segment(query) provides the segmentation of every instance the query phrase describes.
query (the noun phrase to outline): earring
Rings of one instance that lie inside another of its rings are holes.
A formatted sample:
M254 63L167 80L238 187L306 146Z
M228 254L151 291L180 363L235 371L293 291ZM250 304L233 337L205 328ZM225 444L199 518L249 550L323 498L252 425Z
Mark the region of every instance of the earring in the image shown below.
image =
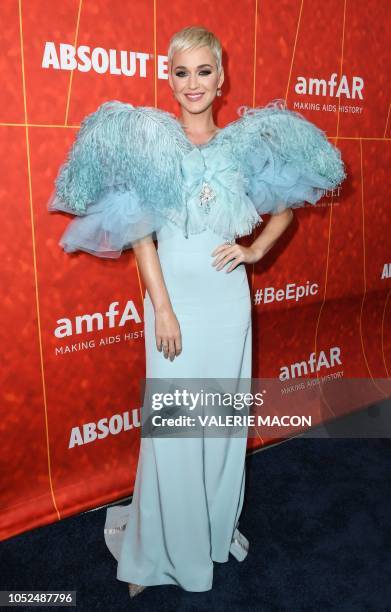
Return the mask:
M219 88L218 87L216 94L217 96L221 96L222 94L222 90Z

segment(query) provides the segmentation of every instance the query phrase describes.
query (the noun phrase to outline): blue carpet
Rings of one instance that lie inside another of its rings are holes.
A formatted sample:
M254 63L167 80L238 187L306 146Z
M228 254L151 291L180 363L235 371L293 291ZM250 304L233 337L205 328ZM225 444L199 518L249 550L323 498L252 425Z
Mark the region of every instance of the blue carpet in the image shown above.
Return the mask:
M172 585L149 587L134 599L129 600L126 583L116 580L116 563L105 546L103 535L105 509L88 512L7 540L1 544L1 588L9 590L51 590L70 589L77 591L77 610L82 612L98 609L107 611L132 610L179 612L225 610L232 612L313 611L326 612L331 611L378 612L391 610L391 439L334 439L296 438L247 457L246 494L239 528L250 541L250 552L241 564L232 555L226 564L215 563L213 590L203 593L190 593Z

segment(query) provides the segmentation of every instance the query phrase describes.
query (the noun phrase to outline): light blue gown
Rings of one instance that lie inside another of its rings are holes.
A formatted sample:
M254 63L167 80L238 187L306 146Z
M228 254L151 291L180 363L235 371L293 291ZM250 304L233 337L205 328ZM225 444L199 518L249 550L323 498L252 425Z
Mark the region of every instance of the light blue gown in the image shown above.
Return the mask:
M118 561L117 579L144 585L174 584L190 591L206 591L213 587L213 562L226 562L230 551L240 561L247 555L248 540L237 528L242 508L245 482L246 435L243 429L238 436L207 437L142 437L134 492L132 502L128 508L108 507L105 528L106 543ZM228 378L249 380L251 376L251 304L249 286L245 267L242 263L229 273L212 266L211 252L224 241L208 229L186 239L174 224L168 223L157 233L158 253L166 285L182 334L182 353L171 362L156 349L154 311L148 292L144 300L144 314L146 357L146 378ZM126 530L115 530L126 522Z
M239 264L230 274L213 266L212 251L220 244L251 233L262 220L261 213L272 213L316 203L327 189L336 188L346 176L339 150L327 141L324 132L298 114L272 103L266 107L246 110L241 117L222 129L206 145L194 146L186 137L174 116L161 110L110 100L84 120L80 132L56 180L56 190L49 202L49 210L65 210L79 216L67 228L59 243L67 253L82 250L100 257L117 257L140 237L156 232L159 259L173 309L179 321L182 337L182 352L172 362L156 349L154 309L148 292L144 299L144 313L147 379L229 379L237 381L240 392L248 392L251 376L251 299L245 264ZM142 437L133 498L131 505L108 507L104 535L107 546L118 562L117 579L143 585L175 584L188 591L205 591L212 588L214 562L227 562L230 552L240 561L245 560L249 546L248 539L238 529L244 498L247 429L242 429L238 435L206 436Z

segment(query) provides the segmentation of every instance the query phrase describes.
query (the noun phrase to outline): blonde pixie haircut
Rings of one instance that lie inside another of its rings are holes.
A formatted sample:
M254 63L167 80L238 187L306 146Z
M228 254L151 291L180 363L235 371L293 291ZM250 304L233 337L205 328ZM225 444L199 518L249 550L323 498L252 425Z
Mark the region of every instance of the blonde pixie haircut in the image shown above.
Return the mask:
M168 63L171 71L174 53L204 46L208 46L214 55L218 74L220 75L222 67L222 47L220 42L214 34L202 26L188 26L177 32L170 39L168 51Z

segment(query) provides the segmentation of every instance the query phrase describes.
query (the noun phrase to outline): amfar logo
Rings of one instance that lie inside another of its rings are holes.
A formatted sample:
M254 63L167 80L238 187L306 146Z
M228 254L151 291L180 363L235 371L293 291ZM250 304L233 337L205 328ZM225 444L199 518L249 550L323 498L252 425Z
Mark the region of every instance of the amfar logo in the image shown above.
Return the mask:
M82 45L76 48L72 44L60 43L57 49L55 42L47 41L45 45L42 62L42 68L60 70L78 70L81 72L88 72L92 70L100 74L108 73L118 75L147 77L147 62L153 58L152 54L135 51L120 50L112 49L107 50L101 47L97 47L92 49L86 45ZM157 66L158 78L167 79L167 56L157 56Z
M135 306L133 300L128 300L121 314L116 308L120 302L112 302L109 307L108 311L104 313L97 312L92 314L85 314L76 316L73 320L68 318L63 318L56 321L58 325L54 331L54 335L58 338L72 337L75 334L79 334L93 332L97 330L101 330L107 327L111 328L124 326L127 321L134 321L140 323L141 319Z
M342 363L340 357L341 351L339 347L333 347L329 350L327 356L325 351L320 351L317 356L315 353L311 353L307 361L303 361L290 364L290 365L281 367L279 379L282 381L293 379L302 376L306 376L309 372L312 373L320 371L322 369L329 369L337 365L341 365Z
M329 81L322 79L312 77L308 78L301 76L297 77L297 81L294 88L295 92L300 95L313 95L327 97L339 97L344 96L349 99L354 99L357 97L363 99L362 91L364 86L364 81L361 77L353 76L350 85L346 75L342 75L341 79L337 85L337 73L333 73L330 77Z

